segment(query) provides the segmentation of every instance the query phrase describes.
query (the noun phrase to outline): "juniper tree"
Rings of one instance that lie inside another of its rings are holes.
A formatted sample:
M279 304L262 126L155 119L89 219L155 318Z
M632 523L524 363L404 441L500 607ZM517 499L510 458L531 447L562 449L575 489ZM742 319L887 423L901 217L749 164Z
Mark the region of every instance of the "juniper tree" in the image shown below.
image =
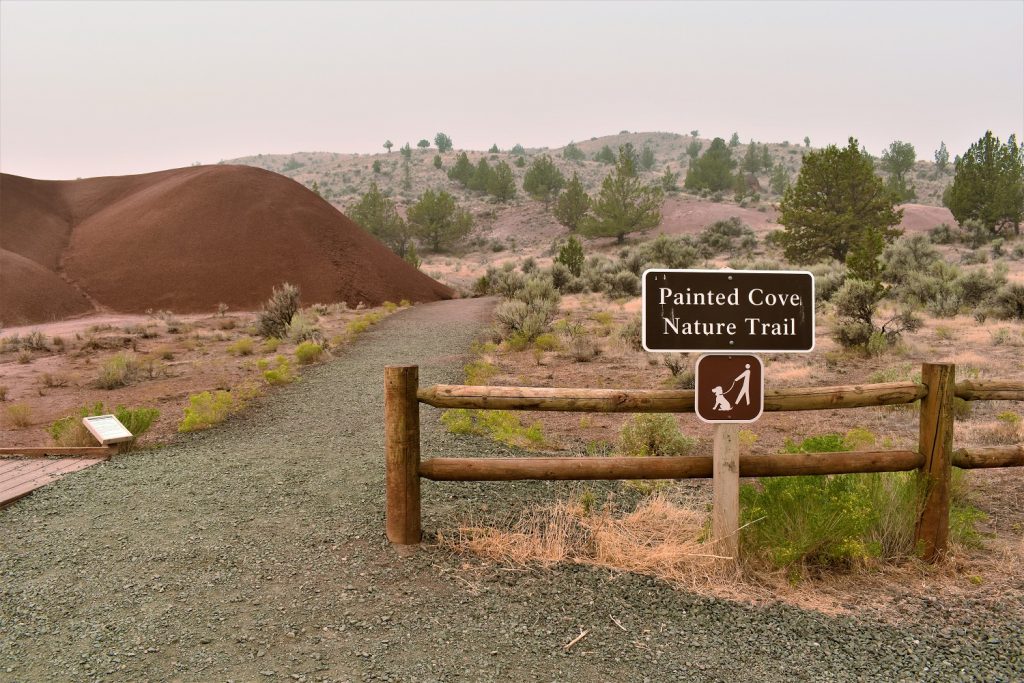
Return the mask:
M386 140L384 144L383 142L383 146L386 150L389 155L392 147L393 147L393 143L389 140Z
M980 221L992 234L1007 231L1011 226L1016 234L1020 234L1020 224L1024 215L1024 147L1018 145L1015 135L1011 135L1005 145L988 130L962 157L957 157L954 166L954 178L942 199L960 225L969 220Z
M608 145L602 147L600 151L595 154L594 160L602 163L613 164L616 162L615 154Z
M888 188L900 202L911 200L916 197L916 192L912 184L908 186L906 175L912 169L916 159L916 152L912 144L896 140L891 143L889 148L884 151L881 158L881 168L889 174Z
M698 140L694 139L688 145L686 149L686 154L690 159L692 161L697 159L699 155L702 148L702 143Z
M490 176L487 187L487 192L500 201L504 202L508 201L514 197L516 193L515 178L510 166L504 161L500 161L496 166Z
M732 148L738 147L740 143L740 139L738 135L738 132L734 132L731 137L728 144L729 147Z
M500 151L496 143L494 143L488 151L493 154L499 153Z
M748 146L741 166L742 170L752 173L757 173L760 169L761 159L758 153L757 145L752 139Z
M715 138L705 153L691 163L683 185L689 190L696 190L723 191L732 187L734 181L732 172L736 165L726 144L722 138Z
M948 167L949 161L949 153L944 141L942 141L939 148L935 151L934 156L936 168L939 173L944 173Z
M467 153L463 152L457 156L456 162L448 172L448 177L467 187L472 183L475 172L475 168L468 158Z
M562 155L566 160L576 162L585 160L585 154L574 142L570 142L564 149Z
M382 194L376 183L372 182L369 189L354 206L350 208L348 214L354 221L389 247L398 255L405 256L411 244L412 231L398 213L392 200Z
M430 146L430 142L429 141L425 139L421 139L417 144L417 146L423 150L425 150Z
M773 167L769 182L770 189L776 194L782 195L789 186L790 182L789 174L784 164L780 162Z
M614 169L603 181L601 190L592 205L593 216L585 218L579 225L580 231L589 236L615 236L619 244L623 242L626 234L650 229L659 224L661 218L660 207L663 197L661 187L647 186L637 176L636 165L630 148L624 144L619 151L619 157Z
M546 155L541 155L534 160L524 175L523 180L523 189L534 199L544 202L545 208L549 208L551 200L556 197L565 184L565 177L554 164L550 156Z
M452 195L444 191L426 190L408 210L408 220L416 236L436 252L451 248L456 245L468 235L472 228L472 218L468 211L460 208Z
M676 192L679 190L677 182L680 174L677 172L672 172L669 166L666 166L660 181L662 189L665 193Z
M654 166L656 162L654 152L650 147L645 145L640 156L640 166L645 170L651 170Z
M443 154L453 149L453 143L451 138L443 132L436 133L436 135L434 140L439 152Z
M560 249L556 261L566 266L573 275L578 277L581 275L583 266L585 261L585 255L582 246L575 236L571 235L567 241Z
M892 242L901 232L896 226L901 222L903 211L895 209L893 197L873 170L873 164L860 153L856 140L850 137L847 147L841 149L834 145L807 153L795 184L787 189L780 204L779 223L785 226L779 236L787 259L796 263L809 263L830 258L845 262L854 245L864 251L877 247L877 254L859 253L859 259L878 258L884 245Z
M491 182L494 171L490 166L486 158L482 157L479 161L468 184L469 189L486 193Z
M576 172L574 172L572 177L567 184L564 191L558 198L553 211L556 220L572 232L577 230L581 221L588 213L591 203L590 197L586 192Z

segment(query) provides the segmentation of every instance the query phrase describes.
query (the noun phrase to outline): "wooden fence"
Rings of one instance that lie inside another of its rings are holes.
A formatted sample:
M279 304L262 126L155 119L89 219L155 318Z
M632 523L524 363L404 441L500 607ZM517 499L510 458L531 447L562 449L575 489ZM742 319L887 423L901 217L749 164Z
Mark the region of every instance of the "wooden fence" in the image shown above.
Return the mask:
M678 413L694 411L694 390L624 390L438 385L419 389L417 366L389 366L385 370L386 471L386 533L394 544L417 544L421 539L420 478L441 481L577 480L715 478L712 536L725 543L724 552L735 559L738 540L736 489L739 476L756 477L909 471L917 470L924 483L914 540L922 558L931 562L941 558L947 546L951 467L966 469L1024 466L1024 445L953 450L953 399L1024 401L1024 382L996 380L956 382L953 364L923 364L921 381L765 391L764 411L797 411L909 404L921 400L918 450L898 450L738 456L736 425L717 425L712 456L626 457L420 458L419 402L442 408L591 412L649 412Z

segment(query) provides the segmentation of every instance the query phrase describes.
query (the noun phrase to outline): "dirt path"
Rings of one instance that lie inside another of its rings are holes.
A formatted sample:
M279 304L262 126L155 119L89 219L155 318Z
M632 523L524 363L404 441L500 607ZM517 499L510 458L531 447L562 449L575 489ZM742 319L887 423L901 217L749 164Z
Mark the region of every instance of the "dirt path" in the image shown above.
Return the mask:
M1022 675L1022 606L935 605L898 628L872 621L832 618L783 606L753 608L687 594L653 580L580 567L547 572L459 569L466 560L431 547L403 557L383 541L382 380L384 364L419 363L422 383L459 381L469 342L489 318L490 301L464 300L420 306L388 318L336 359L226 426L68 477L0 513L0 681L112 680L117 681L444 681L1011 680ZM424 485L425 527L437 530L461 515L547 497L565 489L555 484ZM436 410L423 408L425 453L501 451L491 443L452 437L439 431ZM583 628L590 633L567 653L563 649Z

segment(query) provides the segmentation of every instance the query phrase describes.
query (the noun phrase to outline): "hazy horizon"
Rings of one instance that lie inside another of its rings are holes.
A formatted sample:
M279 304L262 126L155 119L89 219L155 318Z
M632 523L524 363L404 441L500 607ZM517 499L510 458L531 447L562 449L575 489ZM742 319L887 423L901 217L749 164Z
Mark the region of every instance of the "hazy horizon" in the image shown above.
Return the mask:
M397 146L445 131L459 148L555 147L624 130L685 133L697 128L704 137L740 135L742 141L839 143L854 135L875 155L895 139L913 143L919 159L930 160L942 140L952 156L962 153L988 129L1003 139L1024 129L1024 3L632 3L628 4L402 3L30 3L5 0L0 9L0 171L52 179L140 173L252 155L309 151L376 153L387 138Z

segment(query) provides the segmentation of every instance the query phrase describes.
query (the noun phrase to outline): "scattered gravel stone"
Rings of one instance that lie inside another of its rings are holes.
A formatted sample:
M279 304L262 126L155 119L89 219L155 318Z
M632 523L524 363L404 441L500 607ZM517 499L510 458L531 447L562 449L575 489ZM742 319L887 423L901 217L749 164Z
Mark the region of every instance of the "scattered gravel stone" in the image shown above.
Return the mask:
M871 618L832 617L783 605L753 607L678 591L655 579L580 566L513 572L483 567L470 575L459 569L468 560L429 546L411 553L398 552L383 539L383 369L386 364L418 363L423 384L460 381L471 339L489 322L490 300L460 300L416 307L389 317L332 360L217 430L183 436L170 446L134 454L62 479L0 513L0 681L434 681L974 681L1024 680L1024 606L941 599L928 604L929 615L896 627ZM483 508L495 516L565 494L570 484L545 482L441 484L423 483L424 528L435 531ZM494 442L449 435L440 428L436 409L422 407L424 454L496 455L510 452ZM584 630L589 634L567 652L564 647Z

